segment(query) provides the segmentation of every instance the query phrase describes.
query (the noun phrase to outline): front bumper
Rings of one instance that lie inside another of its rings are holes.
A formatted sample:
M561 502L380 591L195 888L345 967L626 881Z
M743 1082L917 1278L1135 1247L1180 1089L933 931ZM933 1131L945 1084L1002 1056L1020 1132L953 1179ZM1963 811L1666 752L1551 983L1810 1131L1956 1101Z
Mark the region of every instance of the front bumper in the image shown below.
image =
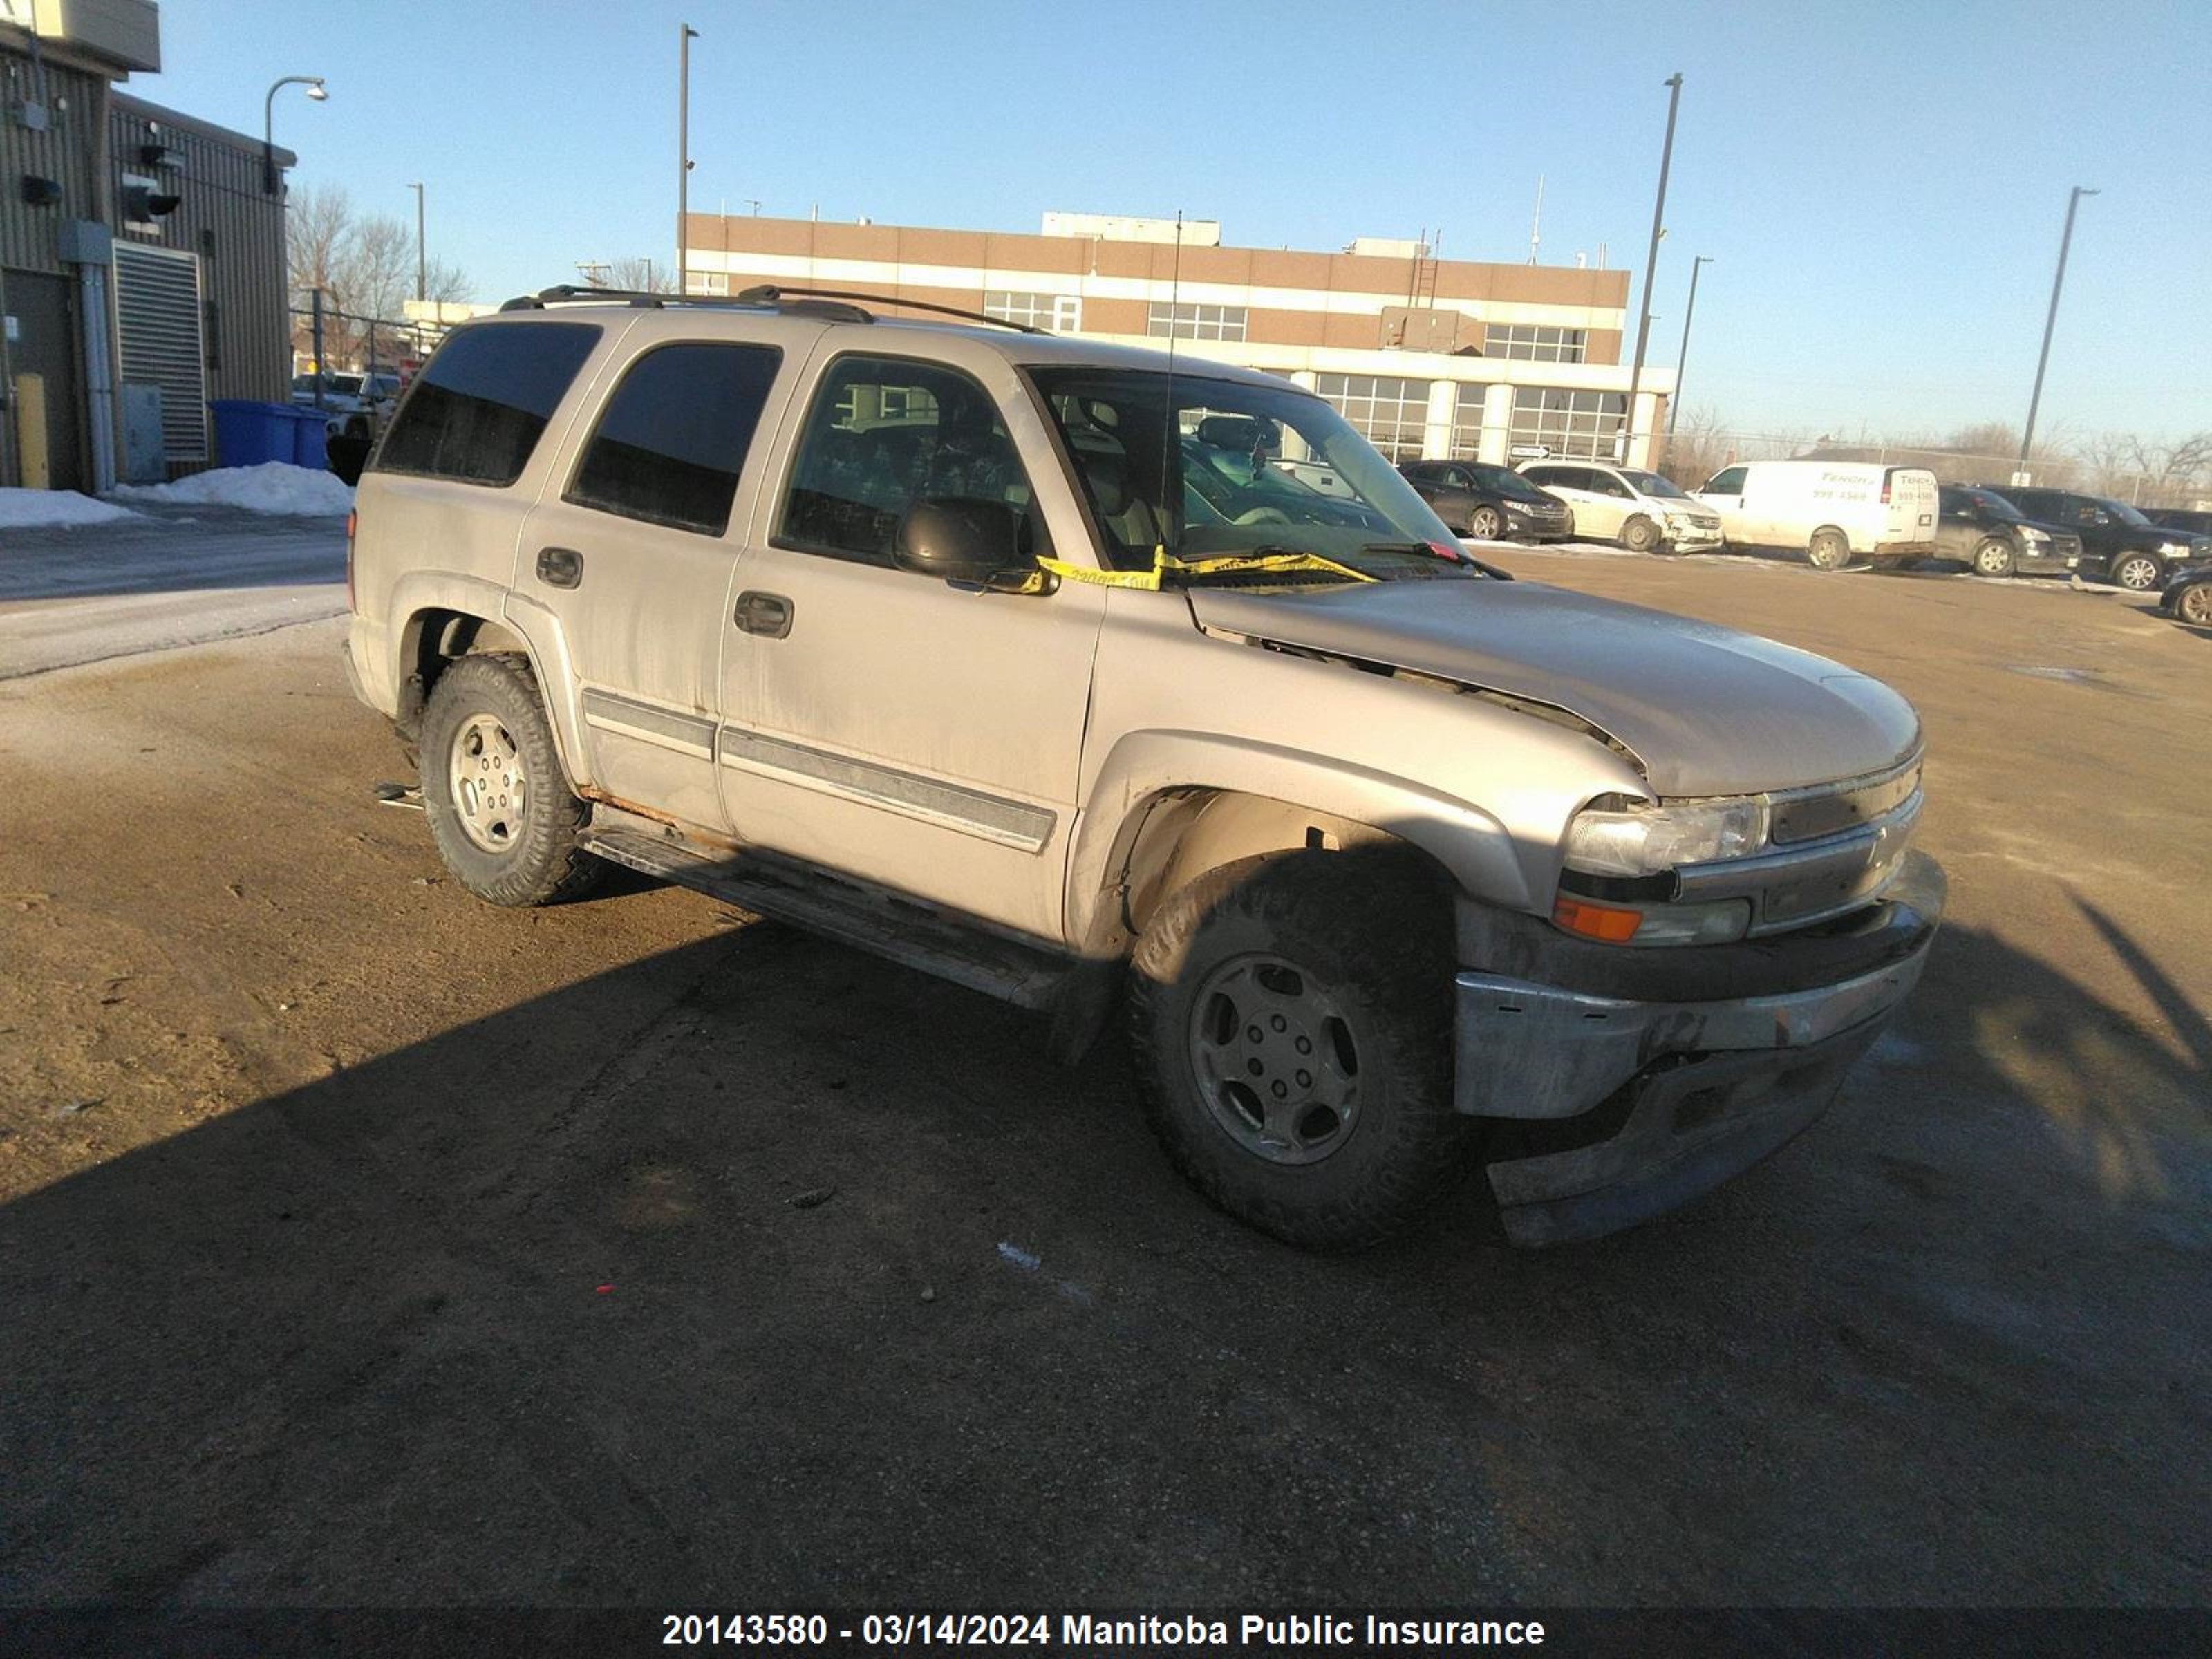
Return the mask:
M1918 980L1939 925L1944 896L1940 868L1917 854L1901 893L1883 901L1891 914L1863 934L1880 958L1819 985L1721 999L1628 998L1469 971L1457 976L1455 1099L1460 1111L1502 1122L1488 1173L1504 1231L1515 1244L1538 1245L1601 1236L1672 1210L1759 1162L1816 1119L1834 1097L1849 1067L1878 1036Z

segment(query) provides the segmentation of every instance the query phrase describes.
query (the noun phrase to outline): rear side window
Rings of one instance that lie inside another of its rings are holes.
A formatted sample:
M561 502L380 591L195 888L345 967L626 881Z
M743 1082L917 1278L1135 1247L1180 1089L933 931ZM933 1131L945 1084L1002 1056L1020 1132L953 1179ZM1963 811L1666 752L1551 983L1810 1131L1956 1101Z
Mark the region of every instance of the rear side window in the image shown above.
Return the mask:
M725 532L740 473L782 357L778 348L734 343L684 343L655 348L634 362L608 399L564 499L577 506L713 536Z
M527 464L545 426L602 334L597 324L528 323L465 328L453 334L424 368L383 441L376 470L498 486L512 484Z

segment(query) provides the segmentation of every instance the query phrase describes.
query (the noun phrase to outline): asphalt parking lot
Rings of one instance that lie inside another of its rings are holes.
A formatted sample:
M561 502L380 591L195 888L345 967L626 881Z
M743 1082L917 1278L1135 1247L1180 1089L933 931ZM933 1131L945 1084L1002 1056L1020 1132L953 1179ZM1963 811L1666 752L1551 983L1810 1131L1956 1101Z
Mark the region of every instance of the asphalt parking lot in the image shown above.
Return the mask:
M1616 558L1509 549L1489 554L1524 575L1752 628L1889 678L1919 705L1930 736L1925 845L1950 871L1951 920L1916 1000L1823 1121L1767 1165L1679 1217L1593 1246L1515 1255L1455 1211L1420 1237L1353 1259L1298 1255L1208 1212L1152 1150L1116 1052L1060 1070L1024 1015L682 892L626 882L587 903L522 915L477 905L444 878L419 817L372 800L397 751L346 691L331 622L0 683L0 1601L294 1604L968 1603L2201 1604L2212 1583L2212 964L2206 779L2212 775L2212 642L2118 595L1940 575L1822 575L1779 562Z

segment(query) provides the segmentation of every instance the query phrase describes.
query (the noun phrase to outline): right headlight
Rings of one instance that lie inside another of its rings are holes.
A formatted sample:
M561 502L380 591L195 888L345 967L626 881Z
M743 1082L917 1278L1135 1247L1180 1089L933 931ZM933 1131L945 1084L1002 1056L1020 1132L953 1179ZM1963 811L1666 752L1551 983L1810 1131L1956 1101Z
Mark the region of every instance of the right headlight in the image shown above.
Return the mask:
M1564 861L1567 868L1593 875L1636 877L1663 873L1679 867L1755 854L1762 848L1767 836L1767 810L1763 801L1735 798L1615 810L1589 808L1577 814L1568 826Z
M2021 526L2021 533L2025 541L2030 544L2039 545L2049 543L2052 539L2048 532L2032 526Z

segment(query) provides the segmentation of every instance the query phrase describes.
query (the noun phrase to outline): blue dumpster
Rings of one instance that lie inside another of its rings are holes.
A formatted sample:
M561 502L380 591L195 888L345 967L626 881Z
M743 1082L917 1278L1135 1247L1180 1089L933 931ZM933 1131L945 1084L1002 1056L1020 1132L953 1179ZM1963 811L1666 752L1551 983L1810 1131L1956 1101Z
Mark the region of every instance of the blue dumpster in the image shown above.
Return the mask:
M298 450L292 406L246 399L214 399L209 404L215 421L219 465L225 467L247 466L275 460L292 463Z
M327 470L328 465L326 446L326 422L323 412L310 407L285 406L294 418L292 459L295 465L317 471Z

